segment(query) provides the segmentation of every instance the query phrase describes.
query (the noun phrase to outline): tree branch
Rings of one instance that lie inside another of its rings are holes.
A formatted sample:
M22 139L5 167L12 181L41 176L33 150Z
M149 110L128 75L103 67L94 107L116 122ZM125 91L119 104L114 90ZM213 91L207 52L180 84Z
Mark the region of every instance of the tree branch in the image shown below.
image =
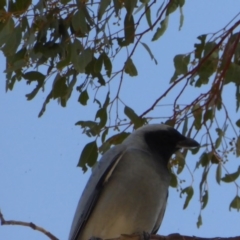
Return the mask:
M41 232L47 236L50 238L48 239L55 240L59 240L58 238L54 236L54 235L43 228L39 226L38 226L31 222L27 222L11 220L5 220L2 213L1 212L0 210L0 217L1 225L15 225L29 227L33 229L34 230L40 231Z
M171 234L167 236L156 235L154 234L149 235L148 233L144 232L143 233L135 234L127 235L129 234L123 234L119 237L118 238L108 239L109 240L141 240L145 239L154 240L240 240L240 236L224 238L218 237L208 238L204 238L193 236L189 236L181 235L177 233ZM39 231L49 237L49 239L54 240L59 240L59 239L49 232L47 231L43 228L38 226L31 222L27 223L27 222L11 220L5 220L0 210L0 217L1 225L13 225L24 226L29 227L35 230Z
M224 238L218 237L208 238L204 238L193 236L189 236L181 235L177 233L175 233L167 236L155 235L156 234L149 235L149 240L240 240L240 236ZM130 235L122 234L120 237L112 239L110 240L142 240L144 236L145 237L146 233L142 234L136 234Z

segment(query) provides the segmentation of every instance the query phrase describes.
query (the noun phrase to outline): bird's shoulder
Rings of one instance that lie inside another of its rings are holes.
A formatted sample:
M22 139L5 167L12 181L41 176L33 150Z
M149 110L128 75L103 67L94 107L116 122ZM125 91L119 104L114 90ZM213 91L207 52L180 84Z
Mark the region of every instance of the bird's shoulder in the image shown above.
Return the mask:
M127 148L124 144L114 146L114 147L108 150L96 164L92 169L92 173L87 183L80 199L78 203L76 211L70 233L69 239L77 239L76 237L78 236L91 211L94 203L97 199L102 185L107 177L112 168L114 164Z

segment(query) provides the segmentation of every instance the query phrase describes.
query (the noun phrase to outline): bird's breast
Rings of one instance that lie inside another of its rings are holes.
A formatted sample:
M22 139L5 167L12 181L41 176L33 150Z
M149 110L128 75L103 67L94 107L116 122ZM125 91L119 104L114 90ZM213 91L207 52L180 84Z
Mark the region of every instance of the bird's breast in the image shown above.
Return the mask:
M143 154L141 151L134 150L126 152L115 168L108 180L102 187L101 193L91 214L87 222L79 239L86 240L93 236L103 238L113 238L117 237L121 234L131 234L140 231L152 232L162 208L165 206L170 179L170 175L167 169L166 169L149 154Z

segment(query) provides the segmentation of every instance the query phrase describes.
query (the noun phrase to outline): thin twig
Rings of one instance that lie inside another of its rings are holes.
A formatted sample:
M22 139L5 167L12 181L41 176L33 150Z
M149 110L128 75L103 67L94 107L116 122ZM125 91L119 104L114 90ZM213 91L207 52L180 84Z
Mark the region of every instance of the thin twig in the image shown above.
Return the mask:
M1 212L0 210L0 217L1 225L15 225L29 227L33 229L34 230L36 230L43 233L44 234L50 238L48 239L55 240L60 240L56 237L51 233L47 231L43 228L31 222L27 222L11 220L5 220L2 213Z

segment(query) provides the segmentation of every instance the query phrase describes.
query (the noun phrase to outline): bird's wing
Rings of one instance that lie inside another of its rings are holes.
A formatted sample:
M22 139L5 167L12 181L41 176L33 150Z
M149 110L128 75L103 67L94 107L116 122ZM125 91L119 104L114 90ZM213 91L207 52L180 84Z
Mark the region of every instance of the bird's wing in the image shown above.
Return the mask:
M161 209L159 214L155 225L153 229L152 234L156 234L158 231L161 225L165 212L167 203L168 194L167 192L166 201L163 203L165 204L161 207L163 208Z
M127 148L122 144L114 147L104 154L102 158L94 168L91 176L83 192L78 204L70 231L69 240L76 240L80 234L88 218L92 211L101 191L103 184L108 180L119 161L124 153L124 150Z

